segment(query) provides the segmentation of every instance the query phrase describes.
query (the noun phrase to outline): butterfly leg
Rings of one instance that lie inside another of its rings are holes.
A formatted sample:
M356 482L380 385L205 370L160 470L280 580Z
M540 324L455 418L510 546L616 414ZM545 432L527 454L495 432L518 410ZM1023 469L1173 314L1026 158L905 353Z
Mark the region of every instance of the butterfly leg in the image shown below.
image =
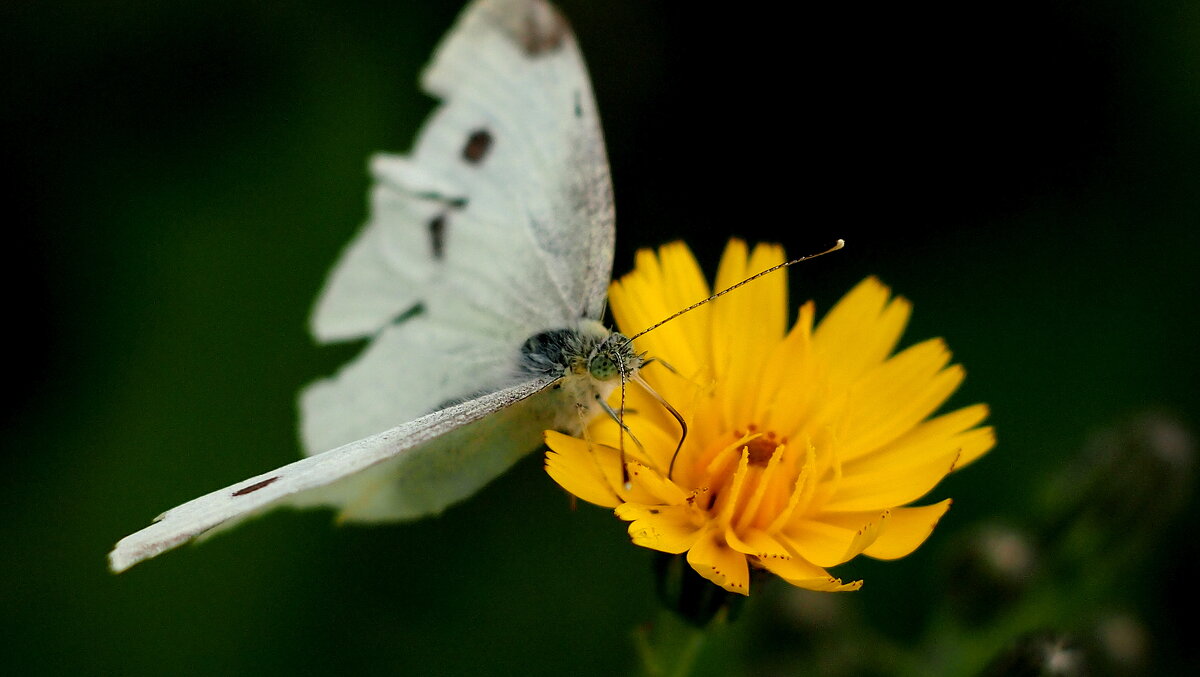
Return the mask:
M580 418L580 422L583 438L590 451L594 448L594 443L590 436L589 430L587 424L590 418L588 406L578 402L575 407ZM591 455L601 476L607 479L609 475L604 469L597 456L593 453ZM617 502L623 502L624 498L620 495L620 491L616 488L610 485L609 488ZM622 468L624 471L624 464L622 458Z
M597 398L600 405L609 417L619 425L623 432L630 437L649 463L653 464L653 460L651 459L644 446L632 432L619 412L615 410L602 399ZM625 468L626 458L624 451L624 445L621 443L620 448L622 468ZM623 480L628 484L629 479L627 469L623 474Z
M673 469L679 453L687 436L687 426L686 422L680 413L664 398L659 394L642 378L640 374L633 374L630 380L637 383L641 387L673 416L679 424L681 428L681 436L672 456L668 471L668 479L672 479Z

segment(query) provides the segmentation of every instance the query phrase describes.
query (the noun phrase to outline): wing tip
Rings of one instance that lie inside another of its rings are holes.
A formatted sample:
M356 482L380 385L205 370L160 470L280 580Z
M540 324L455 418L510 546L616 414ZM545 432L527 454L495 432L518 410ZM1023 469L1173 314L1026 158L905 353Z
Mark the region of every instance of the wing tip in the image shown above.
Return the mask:
M211 530L211 527L197 531L186 531L173 533L165 538L156 538L154 534L161 534L161 519L172 511L161 516L152 524L144 529L119 540L108 554L109 571L117 575L146 560L191 541Z
M147 558L145 555L141 556L126 544L127 539L123 539L114 546L113 550L109 552L107 558L109 571L113 574L120 574Z
M543 0L528 0L510 5L517 11L509 15L504 25L510 35L528 56L535 57L558 51L572 35L571 27L562 13L550 3Z
M459 22L459 26L482 25L499 28L526 56L533 58L556 52L573 37L571 26L561 11L551 3L544 0L479 0L464 10Z

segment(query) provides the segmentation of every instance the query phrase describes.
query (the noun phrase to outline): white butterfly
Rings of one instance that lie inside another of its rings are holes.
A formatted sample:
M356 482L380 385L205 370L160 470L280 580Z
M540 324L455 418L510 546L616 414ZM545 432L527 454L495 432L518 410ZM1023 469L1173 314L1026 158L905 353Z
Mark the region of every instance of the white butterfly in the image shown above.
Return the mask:
M337 262L315 307L311 329L321 343L371 337L368 349L334 377L311 385L301 394L302 438L309 457L183 504L161 515L154 524L121 540L109 555L111 568L118 572L185 542L277 507L335 506L348 521L401 520L435 513L469 496L540 444L544 428L576 432L606 405L601 400L641 365L628 340L600 325L611 270L614 234L611 182L595 102L575 39L562 14L542 0L479 0L468 7L436 51L422 78L423 88L443 100L421 131L410 156L375 156L371 218Z

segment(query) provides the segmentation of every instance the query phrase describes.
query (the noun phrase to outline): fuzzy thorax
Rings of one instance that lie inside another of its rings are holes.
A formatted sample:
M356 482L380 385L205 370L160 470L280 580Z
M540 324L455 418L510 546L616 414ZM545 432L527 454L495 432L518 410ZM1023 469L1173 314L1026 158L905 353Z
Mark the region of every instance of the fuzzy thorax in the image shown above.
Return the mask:
M610 331L598 322L587 319L575 327L545 331L528 338L521 347L517 368L521 377L538 376L551 376L558 379L552 387L559 391L564 401L575 406L565 407L559 430L581 431L588 421L604 411L603 403L618 385L629 381L642 365L643 359L634 349L630 340L622 334Z

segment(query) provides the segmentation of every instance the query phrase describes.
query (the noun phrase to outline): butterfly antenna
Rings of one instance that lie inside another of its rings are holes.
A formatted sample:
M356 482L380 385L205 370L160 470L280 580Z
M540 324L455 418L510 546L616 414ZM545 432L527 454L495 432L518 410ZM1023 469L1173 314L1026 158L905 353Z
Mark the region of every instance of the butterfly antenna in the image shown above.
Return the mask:
M630 343L635 339L697 308L764 276L781 269L831 253L844 247L845 243L843 239L838 239L835 245L824 251L781 263L760 272L685 308L632 336L627 338L626 344Z
M619 436L619 449L623 486L627 492L631 489L631 481L629 476L625 453L624 440L625 434L628 429L623 419L625 410L626 392L626 385L629 378L624 359L617 359L617 363L620 376L620 403L617 420L620 429Z

